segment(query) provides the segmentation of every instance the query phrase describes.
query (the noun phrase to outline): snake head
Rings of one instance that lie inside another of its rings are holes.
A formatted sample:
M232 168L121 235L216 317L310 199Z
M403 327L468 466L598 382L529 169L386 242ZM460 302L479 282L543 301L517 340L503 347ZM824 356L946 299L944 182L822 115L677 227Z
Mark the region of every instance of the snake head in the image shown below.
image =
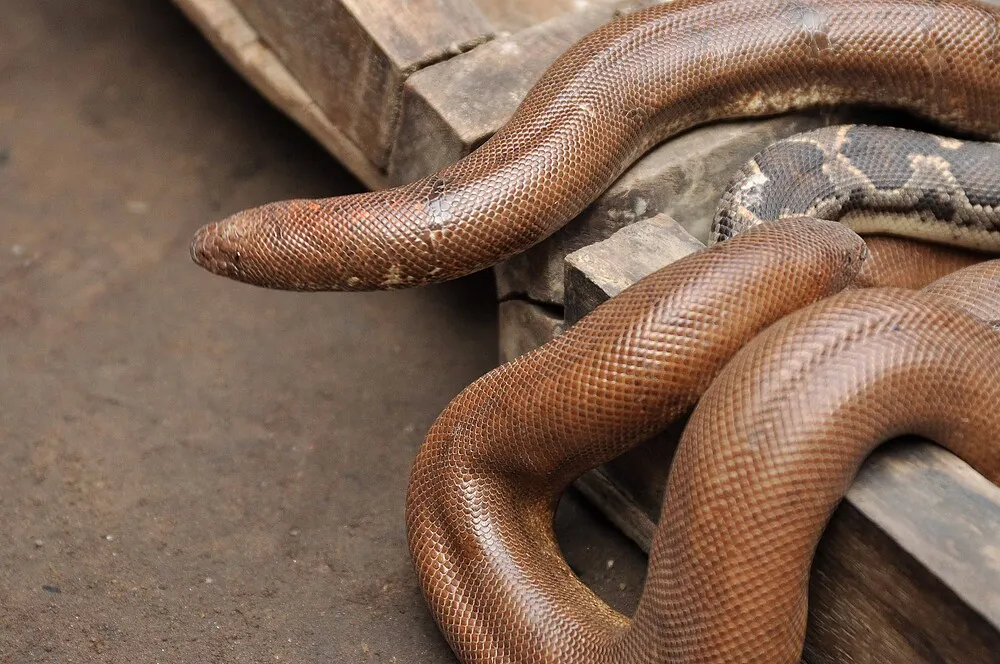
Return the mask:
M191 258L195 263L214 274L241 281L246 281L245 272L240 270L241 254L237 243L231 240L234 234L233 229L235 225L228 219L209 224L198 230L192 239L190 246Z
M364 266L374 263L350 237L360 229L343 210L342 201L350 196L323 200L293 200L276 202L239 212L227 218L205 225L196 232L190 243L190 255L195 263L214 274L257 286L275 289L301 291L332 290L365 290L368 284L358 276Z

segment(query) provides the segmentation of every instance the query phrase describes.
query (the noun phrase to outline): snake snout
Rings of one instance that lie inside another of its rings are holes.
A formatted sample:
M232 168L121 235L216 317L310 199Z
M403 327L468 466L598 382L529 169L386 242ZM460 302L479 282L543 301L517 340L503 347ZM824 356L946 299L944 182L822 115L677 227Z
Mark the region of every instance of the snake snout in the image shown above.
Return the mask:
M214 274L239 279L241 272L239 268L240 258L240 252L227 237L221 227L226 221L210 223L199 229L192 238L190 246L190 254L193 261L198 265Z
M193 261L211 273L248 284L278 289L307 290L316 277L310 273L311 263L303 259L301 247L316 245L310 233L314 228L302 223L303 212L312 210L308 201L283 201L245 210L204 226L195 233L190 243L190 254Z

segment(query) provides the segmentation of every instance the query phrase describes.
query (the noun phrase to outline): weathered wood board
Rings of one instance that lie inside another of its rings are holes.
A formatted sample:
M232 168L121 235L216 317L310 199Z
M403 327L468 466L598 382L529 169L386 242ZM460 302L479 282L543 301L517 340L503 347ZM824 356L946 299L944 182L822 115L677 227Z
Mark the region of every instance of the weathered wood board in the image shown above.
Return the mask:
M499 127L544 69L572 42L613 16L614 11L649 4L654 0L553 0L543 3L527 0L301 0L174 0L232 65L277 106L300 124L372 190L415 179L460 156Z
M278 2L255 0L232 0L236 7L256 29L313 98L328 119L336 126L379 168L385 168L401 109L401 90L406 77L423 67L469 49L492 38L494 29L477 5L463 0L414 0L404 3L388 0L285 0Z

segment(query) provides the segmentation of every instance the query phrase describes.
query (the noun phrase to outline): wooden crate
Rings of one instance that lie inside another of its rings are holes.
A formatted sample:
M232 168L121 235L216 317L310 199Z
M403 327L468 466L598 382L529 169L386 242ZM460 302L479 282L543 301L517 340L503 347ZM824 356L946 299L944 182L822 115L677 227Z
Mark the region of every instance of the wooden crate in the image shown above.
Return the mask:
M651 4L654 0L366 0L175 0L240 72L373 189L411 181L465 155L501 126L548 63L580 37L620 12ZM823 539L813 569L807 662L951 663L1000 662L1000 491L956 458L928 444L918 442L882 450L869 459ZM865 120L859 113L835 110L718 124L689 132L658 147L632 168L574 222L548 240L495 269L500 301L500 355L504 362L545 342L590 310L651 271L701 247L719 195L732 174L759 149L781 137L832 122ZM649 547L679 426L579 480L577 487L643 548Z

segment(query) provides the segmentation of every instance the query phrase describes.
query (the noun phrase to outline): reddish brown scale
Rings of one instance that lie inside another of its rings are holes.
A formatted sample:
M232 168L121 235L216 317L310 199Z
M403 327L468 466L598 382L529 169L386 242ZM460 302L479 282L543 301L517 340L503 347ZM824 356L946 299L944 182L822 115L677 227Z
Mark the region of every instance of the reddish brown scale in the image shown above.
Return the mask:
M915 289L923 287L956 271L992 258L990 254L943 245L888 236L868 236L864 239L869 250L869 257L862 268L855 285L862 287L894 287Z
M407 500L408 537L416 569L435 618L462 662L596 664L735 662L797 664L805 629L808 574L816 542L867 454L881 442L905 433L923 435L943 444L995 481L1000 479L1000 449L994 443L1000 412L968 406L1000 400L1000 336L961 308L994 318L1000 305L996 261L975 266L935 284L926 293L897 289L859 289L837 293L856 277L866 253L859 237L835 222L795 219L765 224L666 267L601 306L560 337L484 376L450 403L430 431L414 465ZM634 620L613 612L574 576L560 554L552 529L553 508L560 493L580 474L631 448L697 403L673 464L644 589Z
M820 104L867 103L892 105L986 137L1000 133L997 9L967 0L681 0L624 16L590 34L559 58L544 74L505 126L471 155L429 177L395 189L314 201L282 201L246 211L200 229L190 245L194 260L212 272L265 287L302 290L364 290L409 287L458 277L494 264L542 240L574 217L628 166L654 144L689 127L720 118L761 115Z
M784 315L844 288L856 275L867 253L860 237L838 223L796 219L757 227L734 239L684 259L644 279L535 352L504 365L473 384L450 404L430 431L414 466L409 492L407 518L412 555L432 612L461 659L468 662L618 662L627 624L575 579L560 555L550 526L554 499L580 473L627 450L689 409L729 358L762 328Z

